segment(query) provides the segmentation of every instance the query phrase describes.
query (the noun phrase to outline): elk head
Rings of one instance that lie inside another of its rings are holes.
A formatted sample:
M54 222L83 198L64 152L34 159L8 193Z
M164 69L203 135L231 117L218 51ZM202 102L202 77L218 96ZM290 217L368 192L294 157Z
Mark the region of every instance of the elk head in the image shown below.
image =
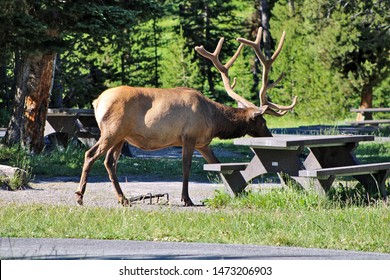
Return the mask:
M276 59L281 51L285 38L285 31L282 35L278 46L275 52L270 59L267 59L260 49L260 45L262 37L262 28L259 28L255 41L251 41L246 39L240 38L237 39L241 44L232 58L224 65L219 61L219 55L223 44L224 38L222 37L219 41L215 51L211 53L205 50L203 46L198 46L194 48L199 54L211 61L221 74L224 86L229 96L238 102L239 107L248 108L254 108L255 110L254 116L261 116L261 120L257 120L262 126L265 122L261 115L268 114L275 116L283 116L290 110L294 108L297 102L297 97L295 96L291 104L287 106L280 105L270 102L267 98L266 91L274 87L280 82L284 75L283 72L276 81L272 83L269 83L269 72L273 63ZM262 65L262 85L259 92L260 106L257 106L236 93L234 90L236 83L236 77L231 85L228 73L229 69L235 61L240 53L244 45L249 46L254 49L257 57ZM265 136L263 135L251 135L254 136Z

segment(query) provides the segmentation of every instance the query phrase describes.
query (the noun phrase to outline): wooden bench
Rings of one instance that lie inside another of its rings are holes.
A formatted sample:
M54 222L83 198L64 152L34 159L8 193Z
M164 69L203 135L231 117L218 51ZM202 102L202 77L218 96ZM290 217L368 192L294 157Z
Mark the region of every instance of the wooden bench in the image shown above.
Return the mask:
M387 194L385 184L386 179L390 174L390 162L383 163L362 164L347 166L336 167L315 169L303 170L299 171L299 177L324 178L328 178L332 176L356 176L360 175L371 174L375 180L374 181L381 193L384 199L387 199Z
M351 125L360 126L368 125L373 126L378 126L382 124L390 124L390 119L388 119L366 120L364 115L367 113L371 114L374 113L390 113L390 108L367 108L363 109L352 109L349 111L353 112L358 113L356 120L356 121L351 122L347 122L347 124Z
M220 175L225 185L225 186L229 186L228 191L232 191L234 194L238 194L243 190L243 186L247 184L240 172L246 169L249 163L218 163L214 164L204 164L204 171L210 171L219 172Z
M359 121L347 122L347 124L354 125L373 125L386 124L390 124L390 119L380 119L376 120L365 120Z
M224 173L230 173L234 171L245 170L245 169L249 163L218 163L216 164L204 164L204 170L207 171L212 171Z

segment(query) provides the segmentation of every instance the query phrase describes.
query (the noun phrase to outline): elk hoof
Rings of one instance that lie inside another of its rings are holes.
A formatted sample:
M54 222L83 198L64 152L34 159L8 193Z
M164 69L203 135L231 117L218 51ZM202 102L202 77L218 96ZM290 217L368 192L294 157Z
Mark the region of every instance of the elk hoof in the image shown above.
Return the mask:
M184 206L186 207L195 206L191 200L190 198L183 198L182 201L184 201Z
M119 203L124 207L129 206L131 207L130 201L125 197L123 197L119 199L118 202Z
M83 196L80 192L76 192L75 194L76 196L76 200L79 205L83 205Z

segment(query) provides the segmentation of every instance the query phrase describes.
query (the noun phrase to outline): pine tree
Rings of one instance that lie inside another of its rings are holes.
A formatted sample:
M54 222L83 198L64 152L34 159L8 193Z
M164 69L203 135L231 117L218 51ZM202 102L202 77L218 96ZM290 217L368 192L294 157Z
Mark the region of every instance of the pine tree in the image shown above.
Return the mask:
M177 87L188 87L200 89L201 85L200 77L200 73L196 62L192 62L195 54L194 50L190 52L186 52L186 40L184 37L182 28L180 29L180 33L173 36L169 41L166 47L167 51L165 55L162 60L162 66L161 76L162 86L166 88Z
M332 1L322 0L316 1L300 0L292 1L282 0L277 3L272 11L271 30L274 36L286 29L287 35L285 45L274 66L273 72L279 73L283 71L287 74L283 80L283 89L279 88L273 90L272 97L279 103L283 103L282 98L291 95L298 95L299 103L294 110L302 117L333 119L344 117L349 113L349 108L356 106L360 97L362 106L371 106L372 87L379 85L388 75L389 61L388 53L389 49L389 30L386 24L386 12L390 9L388 1ZM288 95L281 95L285 91Z
M318 46L318 50L323 58L323 61L328 68L334 69L350 82L351 88L360 95L360 108L368 108L372 107L373 101L373 93L374 87L378 86L383 80L387 78L390 71L390 60L389 56L390 46L390 31L388 22L389 18L390 2L378 0L372 1L357 0L353 1L318 1L317 5L312 8L318 12L314 15L322 22L321 35L317 37ZM371 119L371 115L367 113L366 118Z
M58 50L65 48L70 41L67 41L68 36L85 35L92 40L86 40L93 45L110 35L119 33L135 24L135 18L142 18L159 8L157 2L147 0L121 1L100 0L84 2L79 1L45 0L25 0L21 1L3 0L0 5L2 12L0 16L0 47L7 52L15 51L19 66L16 74L17 84L14 102L14 109L5 138L5 142L10 145L18 143L34 152L40 152L43 147L43 134L52 83L54 63Z
M237 32L240 28L239 22L233 12L235 8L234 2L225 0L214 0L210 1L200 0L187 0L185 1L180 1L179 8L180 24L183 29L183 33L187 43L188 50L192 50L197 46L202 45L208 50L213 51L221 37L225 38L223 49L221 53L221 62L233 55L238 45L234 40L237 36ZM220 81L220 74L215 70L213 65L208 61L196 55L196 60L202 76L202 92L220 101L226 99L226 93L217 92L216 87L216 82Z

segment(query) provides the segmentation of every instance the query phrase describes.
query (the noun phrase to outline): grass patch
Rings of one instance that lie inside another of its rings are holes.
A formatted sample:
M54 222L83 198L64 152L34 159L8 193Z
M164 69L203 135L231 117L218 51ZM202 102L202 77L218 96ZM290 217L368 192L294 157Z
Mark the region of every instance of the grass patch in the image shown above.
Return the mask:
M224 208L265 210L269 211L281 209L290 211L309 210L328 209L333 208L326 197L317 194L313 192L305 191L298 191L290 189L279 189L261 190L257 191L248 191L241 194L237 197L233 197L224 191L216 191L214 197L205 201L208 206L212 208Z
M139 209L125 208L108 209L104 208L31 205L27 206L10 205L1 209L0 216L0 237L15 237L88 238L138 240L163 241L247 244L294 246L370 251L390 253L390 236L388 232L390 222L389 209L383 206L367 207L357 207L342 209L318 209L314 211L311 207L298 209L282 208L269 209L266 207L260 211L223 211L217 210L205 212L191 211L174 211L168 208L157 211L144 211Z
M233 152L239 155L243 158L248 156L248 155L252 156L252 154L249 148L249 147L246 146L234 145L233 141L235 140L231 139L222 139L214 138L211 143L211 147L214 149L221 149ZM250 159L251 158L247 159L250 160Z
M379 141L375 142L362 142L358 147L356 150L356 154L358 159L363 163L368 163L383 162L390 161L390 142L382 142Z
M265 210L269 211L281 209L294 211L307 210L315 211L320 210L341 209L351 207L371 207L383 204L383 200L379 197L369 194L361 184L357 184L353 187L345 187L346 183L336 182L332 187L326 196L321 195L314 191L297 189L291 187L285 188L261 189L254 191L250 190L246 191L235 197L233 197L225 191L220 190L216 190L214 196L205 201L207 206L214 209L223 209L227 208L234 209L244 209ZM390 192L390 184L387 184L387 192Z

